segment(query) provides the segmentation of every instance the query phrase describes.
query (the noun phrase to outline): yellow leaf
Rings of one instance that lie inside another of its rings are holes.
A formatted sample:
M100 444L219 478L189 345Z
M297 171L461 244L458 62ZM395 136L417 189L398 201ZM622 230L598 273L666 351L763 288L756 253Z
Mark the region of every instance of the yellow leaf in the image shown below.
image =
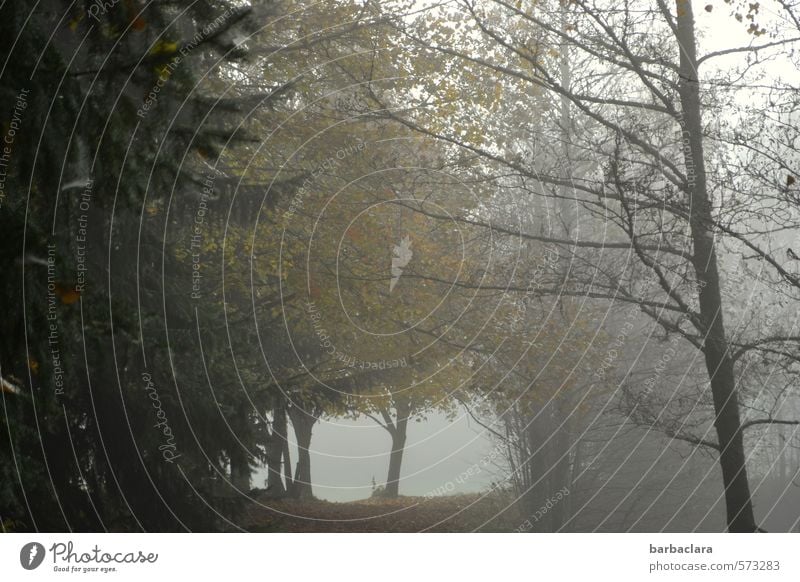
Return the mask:
M150 55L163 54L167 54L165 55L174 54L178 49L178 43L163 40L159 40L150 51Z

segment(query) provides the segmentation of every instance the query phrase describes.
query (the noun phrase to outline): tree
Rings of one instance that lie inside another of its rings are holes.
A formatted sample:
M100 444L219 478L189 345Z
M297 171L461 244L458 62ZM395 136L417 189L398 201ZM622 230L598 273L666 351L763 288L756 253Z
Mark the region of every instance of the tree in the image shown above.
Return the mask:
M714 410L714 424L730 531L756 531L745 460L743 424L732 351L739 347L726 331L717 259L719 240L733 241L765 262L782 280L794 281L780 259L761 245L766 235L785 226L760 215L770 195L748 201L749 211L726 201L728 175L709 156L710 146L722 156L725 116L702 122L707 98L751 90L750 81L761 70L756 59L724 77L723 83L704 84L705 79L725 72L708 70L710 60L730 54L758 54L785 49L798 41L785 27L773 32L777 40L698 55L696 23L690 3L680 0L671 8L661 1L637 8L635 19L626 8L618 10L577 0L566 5L555 3L513 3L499 0L481 5L468 1L459 4L469 17L469 32L445 44L436 38L452 25L447 13L434 10L428 20L401 27L408 38L435 53L479 69L505 87L527 87L506 100L523 99L525 94L542 94L553 103L566 99L571 105L575 130L569 145L573 158L543 165L488 135L491 146L465 137L463 132L440 129L422 114L392 117L422 133L459 145L501 171L518 176L531 192L558 201L567 186L571 204L586 215L601 218L604 238L593 238L600 225L581 230L588 237L566 240L483 221L483 226L515 236L556 244L577 268L569 272L568 285L549 288L554 292L633 302L668 333L680 335L703 353ZM752 344L784 352L798 341L796 336L769 334ZM568 51L573 66L567 84L562 83L560 51ZM419 105L443 100L442 93L421 93ZM380 112L391 111L380 95L370 95ZM563 167L568 162L572 178L565 181ZM482 35L483 44L472 41L474 33ZM643 275L655 284L642 286ZM478 117L469 122L480 127ZM736 214L737 227L729 220ZM722 102L733 109L733 101Z
M6 279L1 291L8 302L21 307L7 323L0 352L0 375L19 379L21 398L4 400L10 445L3 450L2 471L15 486L3 489L0 511L18 530L177 530L218 528L230 512L218 505L208 479L218 467L218 444L193 442L187 406L208 419L216 404L206 391L192 394L191 404L181 400L181 372L175 378L171 353L164 343L166 320L175 321L169 286L160 281L165 260L158 227L169 222L162 210L174 194L192 196L199 190L193 156L209 156L229 140L238 141L227 117L242 101L216 99L214 79L197 86L203 65L241 59L244 53L233 39L247 29L251 9L237 3L196 1L188 10L176 5L127 3L96 13L56 0L30 6L15 1L3 4L3 24L8 64L2 71L3 89L3 108L27 93L24 121L4 185L14 195L3 199L0 220L13 240L3 249L3 269L16 275ZM198 495L212 501L199 510L196 503ZM13 471L19 460L25 460L26 470Z

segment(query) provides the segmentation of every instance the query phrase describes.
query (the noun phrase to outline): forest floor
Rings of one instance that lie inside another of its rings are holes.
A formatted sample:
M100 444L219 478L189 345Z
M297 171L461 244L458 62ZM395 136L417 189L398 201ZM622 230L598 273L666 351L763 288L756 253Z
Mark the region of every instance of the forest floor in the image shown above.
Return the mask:
M470 494L427 498L423 497L400 497L396 499L374 498L350 502L331 502L313 499L306 501L263 498L258 500L263 506L253 504L246 510L240 521L245 530L253 532L468 532L476 531L493 532L509 532L519 527L522 521L515 507L507 507L507 502L503 498L493 495Z

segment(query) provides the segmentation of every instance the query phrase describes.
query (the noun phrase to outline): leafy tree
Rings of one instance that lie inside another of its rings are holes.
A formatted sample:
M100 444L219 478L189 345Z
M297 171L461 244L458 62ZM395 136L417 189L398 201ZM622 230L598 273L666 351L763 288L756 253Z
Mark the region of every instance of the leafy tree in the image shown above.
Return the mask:
M1 9L8 65L3 69L3 109L13 105L19 92L29 93L22 129L17 138L0 219L12 238L2 251L5 270L16 275L6 279L2 292L10 304L24 307L8 321L0 356L2 378L10 377L22 393L3 399L10 437L1 465L10 485L3 489L0 512L14 529L161 530L210 529L218 527L220 516L210 482L221 446L192 442L193 426L184 412L216 409L208 393L181 393L181 373L174 375L167 328L175 319L161 300L170 294L163 275L163 243L155 226L168 224L169 200L199 191L195 164L186 164L187 155L209 156L234 135L224 118L236 102L214 102L214 81L196 85L206 65L244 57L235 35L247 30L248 7L222 2L194 2L191 6L123 3L101 12L55 0L38 4L34 10L22 2L6 2ZM14 470L22 460L26 469Z
M569 272L570 286L552 288L552 293L571 293L634 302L669 334L678 334L703 354L713 406L715 441L699 438L718 450L730 531L756 531L745 460L744 431L751 423L797 422L793 419L759 418L743 421L733 351L768 348L785 354L798 339L791 334L770 334L742 344L726 328L718 262L719 247L731 242L744 257L753 254L772 270L777 285L794 284L794 276L784 266L785 261L767 246L765 237L797 222L793 212L773 216L765 226L762 210L773 206L775 185L750 192L746 203L736 192L749 189L755 175L732 183L725 162L750 149L748 145L730 148L726 124L738 114L733 95L756 94L757 76L763 72L759 59L749 59L737 70L713 69L714 61L733 54L759 56L789 49L796 42L791 17L771 26L774 40L703 53L698 50L697 22L690 2L679 0L672 7L660 1L638 8L634 19L629 11L579 1L567 3L513 3L500 0L488 3L461 2L458 7L469 16L467 27L481 34L482 43L467 36L457 43L436 41L454 20L445 12L432 10L427 18L403 29L408 38L417 40L420 48L480 69L503 85L521 87L568 107L573 131L569 136L570 154L541 165L513 147L469 140L462 132L439 128L421 115L397 117L407 125L461 147L527 182L536 192L554 200L563 199L566 185L571 205L587 215L585 237L568 240L499 225L505 231L559 245L581 270ZM703 122L712 98L722 113ZM749 34L760 37L763 27L750 22ZM372 94L377 109L388 110L380 95ZM591 215L603 220L602 230L591 226ZM563 59L572 64L569 78L564 79ZM418 95L421 103L439 94L432 91ZM765 150L755 153L769 166ZM698 435L683 434L691 442L698 443ZM783 6L790 17L794 14L792 6ZM734 136L741 124L730 127Z

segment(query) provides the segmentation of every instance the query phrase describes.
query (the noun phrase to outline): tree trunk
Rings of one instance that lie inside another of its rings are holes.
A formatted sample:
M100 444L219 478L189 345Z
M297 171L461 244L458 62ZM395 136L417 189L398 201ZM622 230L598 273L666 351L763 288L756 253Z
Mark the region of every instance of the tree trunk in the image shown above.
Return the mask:
M281 432L279 426L284 425L284 432L285 434L286 416L285 410L280 404L276 404L273 411L273 420L271 433L267 445L267 469L268 473L267 484L267 490L270 496L280 497L284 495L286 491L282 479L281 465L283 449L283 442Z
M293 487L293 479L292 477L290 453L289 447L288 438L283 438L283 445L282 457L283 461L283 475L285 484L285 488L287 492L291 491Z
M390 432L392 439L392 449L390 455L388 472L385 492L385 496L389 498L397 498L399 494L399 485L402 461L406 440L408 417L398 418L394 431Z
M238 447L234 447L230 452L230 471L231 483L237 490L245 493L250 491L250 481L251 471L248 457L245 451Z
M551 436L551 426L546 412L541 410L535 414L530 410L526 410L520 419L520 424L523 428L525 438L524 455L520 460L520 465L524 470L524 488L522 494L522 504L525 518L531 521L529 532L549 532L550 515L546 514L542 515L542 511L551 493L550 480L546 474L553 469L553 457L548 446L543 445Z
M296 438L298 449L298 460L289 496L299 499L307 499L313 497L310 467L310 446L313 427L317 419L306 411L295 406L290 406L288 410Z
M550 498L557 498L550 513L550 532L559 532L569 517L567 501L568 501L568 493L571 487L570 445L572 438L572 432L570 428L570 423L566 420L566 415L558 407L554 407L559 413L553 420L553 426L551 444L553 450L549 492ZM563 497L559 498L558 493L562 493Z
M712 223L711 203L708 196L704 161L701 110L699 92L694 21L691 2L687 0L676 0L677 16L677 35L680 54L680 70L679 91L682 110L682 134L687 175L691 233L694 247L693 262L699 286L699 311L705 329L703 350L710 380L715 412L715 425L720 447L720 463L725 491L728 531L733 532L752 532L756 530L747 473L743 439L733 364L728 347L722 312L722 303Z

